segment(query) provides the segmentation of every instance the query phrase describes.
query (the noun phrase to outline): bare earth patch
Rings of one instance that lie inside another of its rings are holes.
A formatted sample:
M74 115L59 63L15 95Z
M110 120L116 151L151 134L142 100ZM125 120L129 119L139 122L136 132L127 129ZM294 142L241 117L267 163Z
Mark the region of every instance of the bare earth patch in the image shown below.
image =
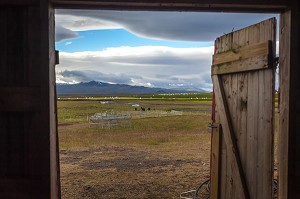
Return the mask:
M61 161L63 198L128 198L179 198L179 194L184 191L194 188L198 184L209 176L209 163L207 159L196 158L196 159L177 159L167 154L162 154L158 151L150 148L146 149L142 149L134 147L114 146L105 146L99 148L87 150L61 150Z

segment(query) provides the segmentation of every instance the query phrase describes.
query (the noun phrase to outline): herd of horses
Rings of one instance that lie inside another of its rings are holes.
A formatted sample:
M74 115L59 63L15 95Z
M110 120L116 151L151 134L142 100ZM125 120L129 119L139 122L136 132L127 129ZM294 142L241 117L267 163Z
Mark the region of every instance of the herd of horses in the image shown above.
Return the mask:
M140 107L141 111L146 111L146 109L145 107ZM148 108L147 109L149 111L152 109L150 107ZM138 108L135 108L135 111L138 111Z

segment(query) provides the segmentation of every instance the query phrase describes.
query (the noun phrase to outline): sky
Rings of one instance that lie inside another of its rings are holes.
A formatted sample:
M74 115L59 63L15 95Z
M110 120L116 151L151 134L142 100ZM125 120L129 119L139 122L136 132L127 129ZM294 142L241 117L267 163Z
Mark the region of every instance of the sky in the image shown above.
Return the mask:
M215 38L222 35L259 22L277 15L269 14L252 14L177 12L116 11L70 10L56 10L56 31L55 35L56 43L56 49L60 51L60 64L56 66L57 83L73 83L95 81L153 87L170 88L186 88L212 90L210 71Z

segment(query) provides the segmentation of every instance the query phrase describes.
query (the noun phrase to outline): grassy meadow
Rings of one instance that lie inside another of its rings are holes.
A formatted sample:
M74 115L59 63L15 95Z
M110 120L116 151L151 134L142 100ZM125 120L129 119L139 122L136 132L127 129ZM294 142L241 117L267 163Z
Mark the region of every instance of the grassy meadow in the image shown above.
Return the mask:
M193 189L202 182L209 178L210 173L210 132L207 127L211 120L211 94L160 95L104 96L59 96L58 101L59 144L60 150L62 199L108 198L121 199L166 199L179 198L180 193ZM88 118L96 113L112 113L117 114L128 113L133 114L130 126L115 126L111 128L97 126L89 127ZM277 131L275 131L275 170L277 167ZM163 116L155 113L172 113L172 111L180 112L180 115L171 115ZM135 117L137 113L143 113L143 117ZM277 96L275 102L275 107L279 106ZM277 120L277 111L275 111L275 122ZM143 112L140 107L147 109ZM274 126L277 130L277 121Z
M180 193L192 189L209 177L210 133L207 127L211 116L211 94L189 94L187 95L159 95L127 96L59 96L58 105L59 138L61 170L62 198L152 198L179 198ZM147 113L159 111L167 112L179 111L183 114L178 115L139 117L132 117L130 126L115 126L111 128L90 127L86 118L96 113L131 113L142 112L141 107L145 107ZM133 107L136 103L140 107Z

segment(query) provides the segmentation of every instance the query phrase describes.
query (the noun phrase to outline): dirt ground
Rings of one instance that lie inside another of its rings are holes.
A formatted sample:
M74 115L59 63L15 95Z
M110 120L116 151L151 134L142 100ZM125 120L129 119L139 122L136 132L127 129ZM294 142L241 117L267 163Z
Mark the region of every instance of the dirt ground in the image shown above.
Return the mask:
M63 199L103 198L124 199L164 199L179 198L181 192L187 191L193 189L202 182L209 177L209 164L210 142L200 146L196 144L192 145L178 145L175 150L173 148L154 146L116 146L112 145L80 150L60 150L61 172L62 194ZM202 135L206 141L211 136L207 133Z

